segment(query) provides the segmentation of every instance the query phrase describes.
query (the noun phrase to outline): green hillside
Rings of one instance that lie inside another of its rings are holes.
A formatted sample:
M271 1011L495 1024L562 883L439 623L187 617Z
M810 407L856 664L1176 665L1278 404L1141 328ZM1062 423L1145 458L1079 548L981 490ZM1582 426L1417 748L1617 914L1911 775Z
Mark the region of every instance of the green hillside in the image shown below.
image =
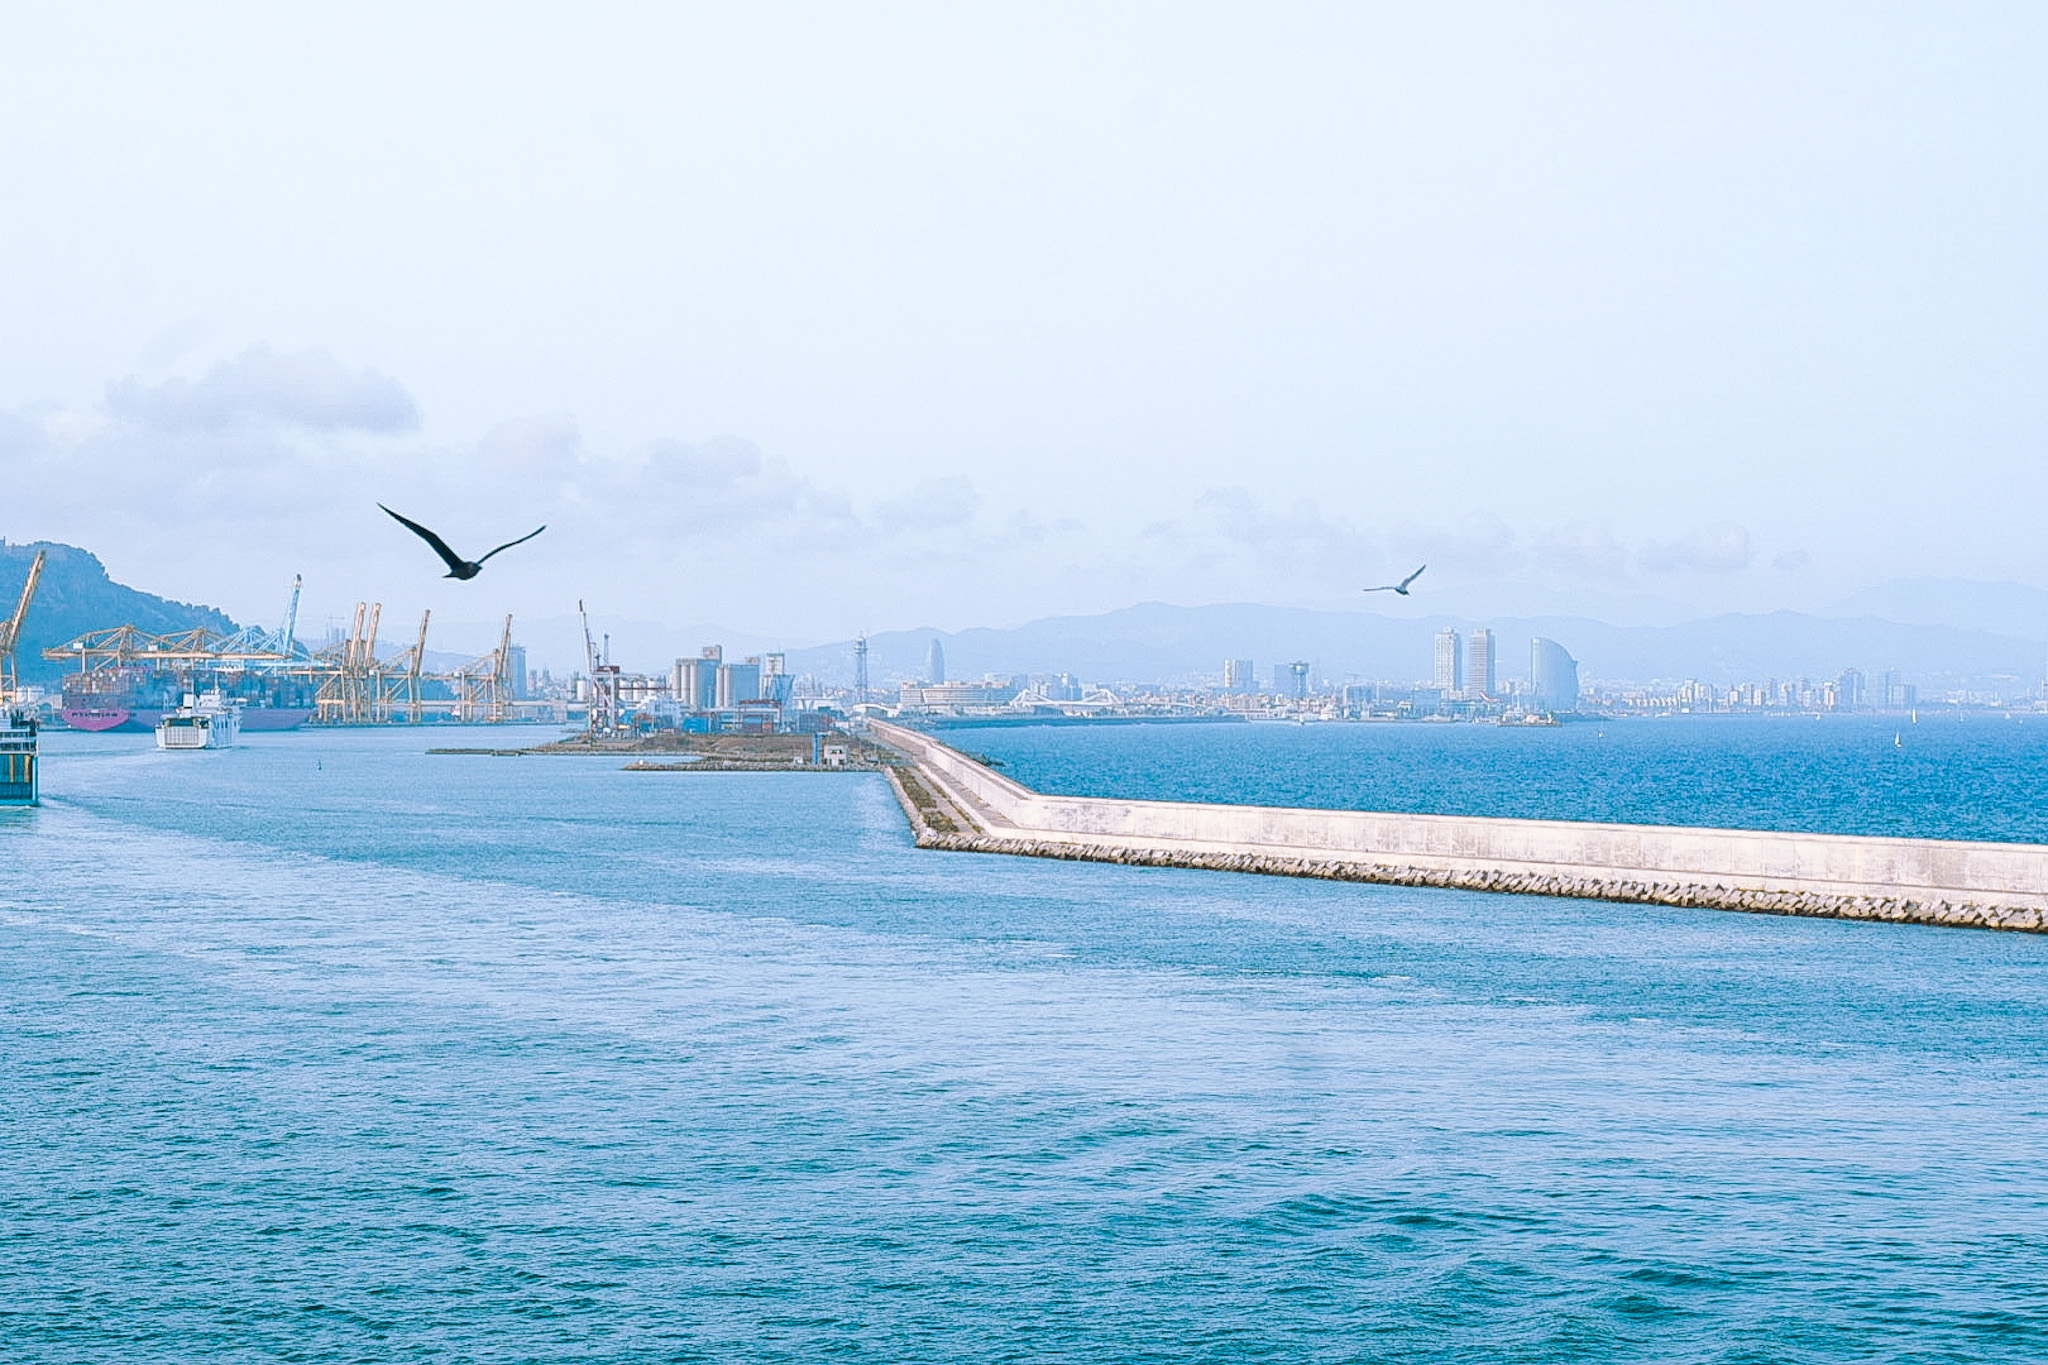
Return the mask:
M132 624L151 633L170 633L202 626L230 633L238 627L224 613L209 607L174 601L113 582L96 556L80 548L51 542L15 543L0 541L0 620L11 616L37 550L47 552L41 583L27 616L16 660L23 682L58 683L64 667L41 658L44 647L61 644L85 632Z

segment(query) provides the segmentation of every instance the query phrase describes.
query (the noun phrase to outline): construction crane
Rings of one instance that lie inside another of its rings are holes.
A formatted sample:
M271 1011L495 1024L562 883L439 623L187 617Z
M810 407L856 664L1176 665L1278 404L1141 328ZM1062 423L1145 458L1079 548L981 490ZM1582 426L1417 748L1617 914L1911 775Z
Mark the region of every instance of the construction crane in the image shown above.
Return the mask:
M45 552L38 550L31 563L19 601L11 618L0 624L0 707L13 703L19 691L15 660L15 653L26 616L38 585L45 561Z

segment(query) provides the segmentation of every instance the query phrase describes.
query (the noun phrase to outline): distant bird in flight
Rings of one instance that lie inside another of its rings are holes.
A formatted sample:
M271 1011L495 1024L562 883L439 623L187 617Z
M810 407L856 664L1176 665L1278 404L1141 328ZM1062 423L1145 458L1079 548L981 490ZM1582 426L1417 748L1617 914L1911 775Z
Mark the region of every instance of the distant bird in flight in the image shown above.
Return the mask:
M422 538L449 565L449 572L444 576L461 580L472 579L480 573L484 562L501 551L531 539L546 529L545 524L531 533L497 547L474 561L464 560L435 532L379 503L379 508Z
M1404 597L1410 595L1410 585L1423 573L1427 566L1426 564L1419 568L1395 585L1383 585L1362 589L1366 592L1391 591Z

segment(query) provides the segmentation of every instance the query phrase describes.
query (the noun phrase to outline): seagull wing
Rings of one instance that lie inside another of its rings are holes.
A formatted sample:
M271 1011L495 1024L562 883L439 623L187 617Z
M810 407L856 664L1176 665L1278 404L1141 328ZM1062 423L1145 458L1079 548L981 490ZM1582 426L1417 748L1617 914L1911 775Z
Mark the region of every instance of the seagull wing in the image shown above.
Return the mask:
M479 566L494 555L503 550L532 539L546 529L546 525L544 524L533 532L497 547L479 557L476 562Z
M421 538L445 561L451 570L460 570L465 562L433 531L379 503L381 509Z
M1405 592L1408 588L1427 568L1426 563L1401 581L1398 590Z

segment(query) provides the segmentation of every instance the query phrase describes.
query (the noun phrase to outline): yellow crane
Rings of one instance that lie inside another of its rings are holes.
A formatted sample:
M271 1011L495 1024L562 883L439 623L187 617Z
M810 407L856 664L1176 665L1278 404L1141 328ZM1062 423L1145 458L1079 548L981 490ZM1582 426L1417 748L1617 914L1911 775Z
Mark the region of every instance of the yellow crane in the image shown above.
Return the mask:
M424 718L422 683L423 664L428 627L431 613L429 609L423 611L417 640L408 663L406 684L409 723L420 724Z
M39 550L31 563L19 601L11 618L0 625L0 706L11 704L17 697L19 688L15 662L15 653L26 616L38 585L45 561L45 552Z
M374 720L383 723L393 720L397 704L404 703L404 720L416 725L424 721L423 663L431 610L423 612L416 643L378 674L379 702Z

